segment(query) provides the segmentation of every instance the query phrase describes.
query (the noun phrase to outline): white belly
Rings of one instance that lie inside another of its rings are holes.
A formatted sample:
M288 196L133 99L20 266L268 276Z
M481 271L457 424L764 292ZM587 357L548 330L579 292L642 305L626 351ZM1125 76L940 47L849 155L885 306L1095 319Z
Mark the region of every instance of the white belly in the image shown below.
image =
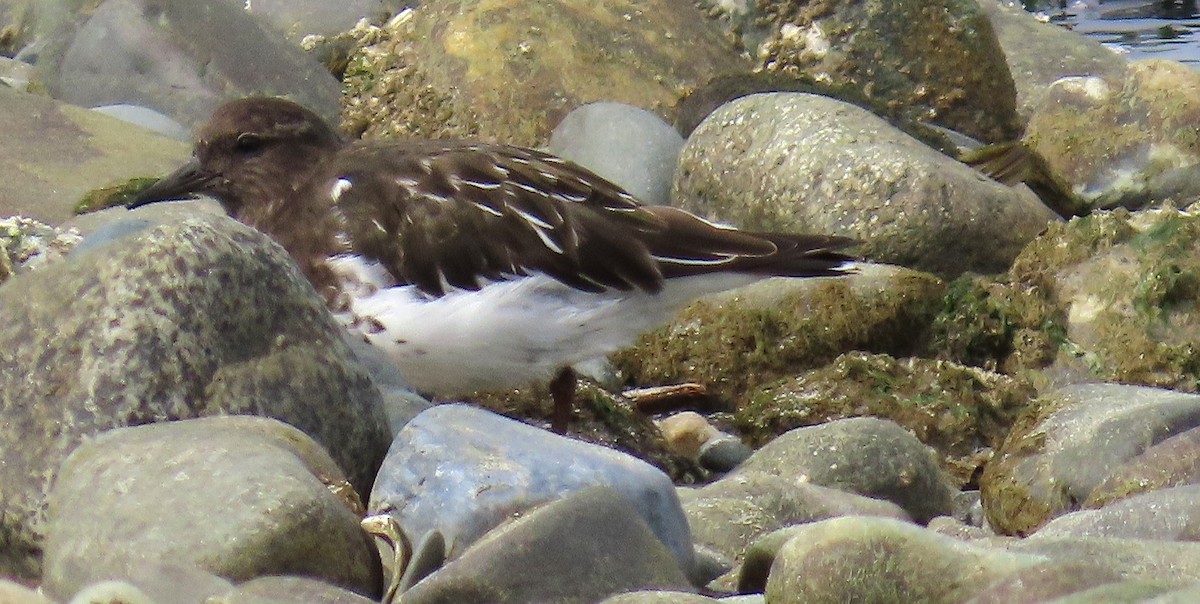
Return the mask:
M347 278L351 309L338 318L388 355L413 387L425 393L440 396L457 396L473 392L524 386L536 381L548 381L560 368L602 356L631 344L639 334L666 322L679 307L702 295L748 284L761 277L728 273L670 280L661 294L611 291L600 295L579 291L543 275L490 283L476 291L451 289L442 297L430 298L412 286L388 286L386 273L377 266L364 264L361 258L349 256L333 260L334 269Z

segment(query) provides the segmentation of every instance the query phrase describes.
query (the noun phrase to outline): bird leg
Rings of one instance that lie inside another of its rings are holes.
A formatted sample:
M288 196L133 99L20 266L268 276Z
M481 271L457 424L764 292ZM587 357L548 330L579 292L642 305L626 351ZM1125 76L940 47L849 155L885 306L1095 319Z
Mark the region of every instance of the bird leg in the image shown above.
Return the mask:
M574 369L568 366L561 369L548 386L553 400L553 408L551 420L551 429L558 434L565 434L569 423L576 391L577 377Z

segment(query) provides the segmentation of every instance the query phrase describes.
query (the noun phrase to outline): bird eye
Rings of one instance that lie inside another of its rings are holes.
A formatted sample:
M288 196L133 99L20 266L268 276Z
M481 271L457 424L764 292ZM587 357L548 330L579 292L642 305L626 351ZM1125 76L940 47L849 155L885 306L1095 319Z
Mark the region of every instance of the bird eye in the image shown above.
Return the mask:
M264 141L259 135L251 133L241 133L237 138L235 144L235 150L240 153L252 153L261 149Z

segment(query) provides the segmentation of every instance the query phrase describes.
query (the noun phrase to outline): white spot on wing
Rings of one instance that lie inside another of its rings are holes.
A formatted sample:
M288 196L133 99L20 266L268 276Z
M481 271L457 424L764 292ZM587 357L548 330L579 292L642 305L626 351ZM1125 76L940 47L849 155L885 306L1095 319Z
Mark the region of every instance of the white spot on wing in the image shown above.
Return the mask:
M330 196L335 203L339 201L341 196L347 191L352 188L353 184L349 179L343 178L338 178L330 189Z
M528 212L514 208L514 211L523 219L539 229L549 229L553 226L536 216Z

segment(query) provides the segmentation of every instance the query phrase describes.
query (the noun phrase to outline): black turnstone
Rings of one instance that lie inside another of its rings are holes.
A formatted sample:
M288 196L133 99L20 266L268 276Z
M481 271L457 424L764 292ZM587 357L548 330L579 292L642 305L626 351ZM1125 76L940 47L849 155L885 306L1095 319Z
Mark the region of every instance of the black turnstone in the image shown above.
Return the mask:
M734 288L771 276L812 277L841 275L851 270L848 257L836 251L855 242L844 237L750 232L712 223L675 208L643 205L619 187L571 162L535 150L458 140L343 141L329 125L305 107L277 98L247 98L223 104L198 132L192 160L139 195L129 207L201 193L210 194L234 218L271 236L289 252L338 318L385 352L417 390L443 398L549 380L555 404L553 428L564 430L576 384L572 366L628 345L642 332L666 322L675 310L701 295Z

